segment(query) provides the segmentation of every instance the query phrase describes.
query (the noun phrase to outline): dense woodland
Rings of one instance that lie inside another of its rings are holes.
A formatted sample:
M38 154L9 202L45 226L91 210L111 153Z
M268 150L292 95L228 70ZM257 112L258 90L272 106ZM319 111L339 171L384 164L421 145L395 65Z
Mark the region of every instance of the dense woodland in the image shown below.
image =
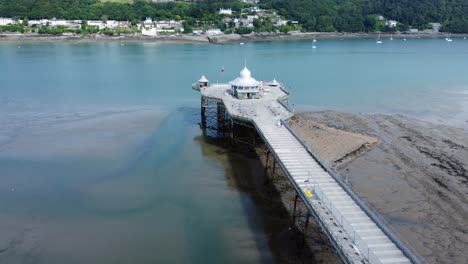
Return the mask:
M373 15L378 14L390 19L396 20L405 25L420 29L426 28L428 23L433 22L440 22L444 25L443 30L459 33L468 32L468 0L262 0L264 7L277 9L283 15L297 20L301 22L306 30L313 31L335 31L352 32L369 31L374 25L375 21Z
M420 29L428 28L428 22L441 22L443 26L442 30L457 33L468 33L468 0L262 0L260 6L267 9L275 9L280 14L290 19L299 21L305 31L317 31L364 32L379 30L395 30L379 26L375 16L378 14L401 23L398 29L405 30L409 26ZM120 20L140 21L146 17L151 17L155 19L186 19L190 25L196 20L207 21L218 23L222 20L216 11L221 7L239 11L248 4L235 0L208 0L191 3L153 3L143 0L135 0L133 4L125 4L106 2L101 2L97 0L0 0L0 17L14 17L21 18L26 17L30 19L47 18L82 19L88 20L105 18Z

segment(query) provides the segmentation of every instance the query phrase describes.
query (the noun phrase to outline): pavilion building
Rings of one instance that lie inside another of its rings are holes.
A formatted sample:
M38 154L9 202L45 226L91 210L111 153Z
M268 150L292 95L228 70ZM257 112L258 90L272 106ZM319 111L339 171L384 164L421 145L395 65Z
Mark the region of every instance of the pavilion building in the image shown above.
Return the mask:
M260 90L261 82L257 81L251 76L251 72L245 67L240 73L240 76L233 80L228 83L231 85L231 92L233 96L239 99L251 99L260 97Z

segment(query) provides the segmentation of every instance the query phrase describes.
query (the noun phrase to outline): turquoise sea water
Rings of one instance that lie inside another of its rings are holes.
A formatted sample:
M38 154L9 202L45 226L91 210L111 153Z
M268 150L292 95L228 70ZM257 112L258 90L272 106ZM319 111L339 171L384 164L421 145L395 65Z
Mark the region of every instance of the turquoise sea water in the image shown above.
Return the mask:
M186 88L203 73L213 82L224 82L235 78L246 60L255 77L260 80L270 80L275 77L291 88L293 101L297 107L341 109L349 111L380 112L398 112L448 122L463 124L467 111L468 76L466 72L468 65L468 40L458 39L451 43L438 39L412 39L405 42L400 39L387 40L381 45L375 44L374 40L324 40L317 43L317 49L312 49L311 41L272 42L238 45L194 45L132 44L107 43L103 44L70 44L0 45L1 96L17 99L31 107L49 104L46 108L54 107L67 108L92 104L139 105L145 104L179 106L183 104L195 105L198 98ZM223 67L227 70L223 73L219 70Z
M457 126L468 126L468 40L456 39L451 44L439 39L417 39L405 41L396 39L377 46L374 40L321 40L313 50L311 41L272 42L223 45L192 45L99 43L95 44L0 44L0 234L0 260L9 263L181 263L248 263L271 262L273 258L262 224L262 218L250 196L238 189L230 174L228 158L216 147L205 142L198 127L199 95L191 90L190 85L204 73L212 82L226 82L236 77L246 61L255 78L262 80L276 79L285 83L292 92L291 101L297 109L332 109L348 111L400 113Z

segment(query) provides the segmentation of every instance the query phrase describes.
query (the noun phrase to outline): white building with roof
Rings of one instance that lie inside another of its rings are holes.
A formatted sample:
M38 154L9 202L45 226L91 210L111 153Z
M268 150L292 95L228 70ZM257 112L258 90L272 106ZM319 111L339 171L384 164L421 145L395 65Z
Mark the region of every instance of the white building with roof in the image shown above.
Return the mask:
M232 15L232 9L228 8L230 9L224 9L220 8L219 10L219 14L222 15Z
M240 71L240 76L233 80L228 83L231 85L231 91L232 95L239 99L247 99L258 98L260 95L260 88L261 82L257 81L251 76L251 72L245 67Z
M115 20L107 20L106 23L106 27L110 29L114 29L118 27L119 26L119 22Z
M385 25L391 28L393 28L397 26L397 21L393 20L386 20L385 23Z
M209 83L209 80L204 76L206 75L202 75L202 76L198 81L198 86L200 89L203 88L208 87Z
M89 20L88 22L87 20L87 25L90 26L94 26L99 28L100 29L104 28L104 23L100 20Z
M41 25L41 20L29 20L28 22L28 26Z
M153 27L154 25L153 20L149 17L147 17L143 23L144 27L149 28Z
M48 22L51 24L49 25L53 27L60 26L68 26L68 21L63 19L59 19L54 18Z
M212 29L207 29L205 32L206 35L217 35L222 34L222 31L218 28L210 28Z
M17 23L14 19L10 18L0 18L0 26L10 25L17 24Z

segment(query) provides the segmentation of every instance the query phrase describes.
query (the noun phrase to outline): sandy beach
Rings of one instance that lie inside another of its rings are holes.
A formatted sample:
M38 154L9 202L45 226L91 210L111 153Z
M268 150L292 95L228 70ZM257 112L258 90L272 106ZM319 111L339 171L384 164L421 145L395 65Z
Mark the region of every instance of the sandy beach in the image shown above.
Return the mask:
M349 183L359 196L371 204L414 249L430 263L466 263L468 240L466 221L468 214L468 134L465 129L435 124L409 117L398 115L366 114L356 114L327 111L299 114L290 121L291 125L305 140L311 146L344 177L348 179ZM291 196L287 192L285 197Z

